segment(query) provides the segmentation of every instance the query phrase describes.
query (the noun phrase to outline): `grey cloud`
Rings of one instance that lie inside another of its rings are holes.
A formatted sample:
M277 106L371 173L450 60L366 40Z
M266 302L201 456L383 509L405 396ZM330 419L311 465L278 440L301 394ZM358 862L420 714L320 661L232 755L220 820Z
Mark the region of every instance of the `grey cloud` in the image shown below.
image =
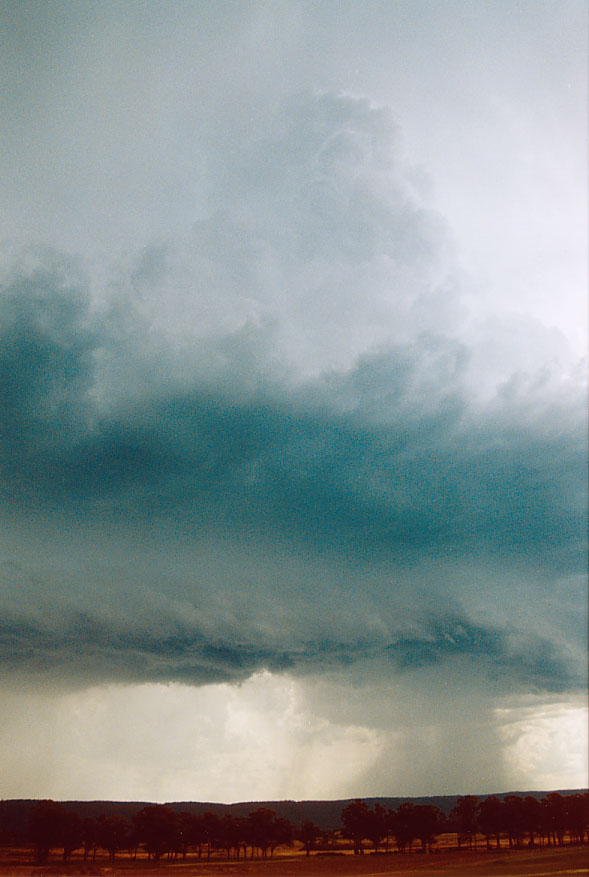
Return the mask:
M221 153L219 166L212 160L209 170L212 194L207 216L196 223L191 234L180 236L169 245L145 250L134 272L135 292L150 323L190 350L191 344L257 329L257 343L264 344L264 330L272 336L265 362L268 371L291 375L317 375L326 369L348 369L359 355L378 343L403 342L433 327L458 329L465 319L451 281L442 282L448 269L449 236L439 216L425 205L411 182L411 169L400 145L390 111L350 97L306 94L291 102L263 131L237 146L231 156ZM158 307L164 294L167 308ZM218 362L222 351L211 351Z
M498 401L491 414L473 411L459 378L464 351L438 338L423 338L407 348L394 347L377 356L364 358L353 372L295 390L271 385L247 397L216 395L202 388L166 397L161 386L109 416L99 413L91 395L96 334L73 333L68 321L81 310L78 302L57 301L55 308L19 287L24 315L8 319L5 332L12 340L2 348L6 489L17 495L16 487L43 498L84 504L100 495L140 514L157 518L160 500L181 516L194 514L228 527L245 524L269 533L285 528L304 541L331 539L362 551L389 552L400 544L409 550L428 545L480 546L510 553L538 553L559 563L582 545L584 441L578 417L538 387L525 386ZM535 402L542 407L524 422L513 423L517 409ZM66 311L65 325L54 329Z
M305 673L367 660L393 671L471 658L505 689L518 680L549 688L578 684L580 627L562 627L565 609L539 607L517 636L512 609L585 572L586 460L583 382L554 349L550 333L529 329L530 351L515 367L491 362L480 393L481 347L468 336L460 290L446 279L447 236L437 216L424 208L406 165L390 115L361 100L307 94L274 119L270 132L240 147L230 168L211 168L215 197L210 214L184 235L128 257L99 289L64 261L39 256L37 268L14 269L3 285L0 359L3 519L28 552L51 558L51 574L40 559L37 575L46 622L40 623L32 590L5 583L7 608L3 637L7 666L29 672L46 663L83 678L241 680L262 667ZM487 330L487 346L504 337L509 326Z
M14 422L66 417L72 422L81 413L74 407L88 388L91 377L91 365L92 339L83 323L87 315L87 308L79 291L60 287L59 279L46 273L14 281L2 290L2 400L4 410Z
M93 399L96 349L108 350L109 338L85 327L92 323L77 294L40 295L38 281L8 299L5 338L17 339L2 349L6 422L4 491L18 519L20 507L35 507L40 520L57 509L68 510L79 532L98 526L107 533L126 519L152 531L174 519L190 542L199 531L248 542L252 558L247 596L252 614L227 632L215 634L215 608L210 609L210 629L178 628L122 630L90 610L83 582L62 594L65 627L36 628L24 603L3 630L4 666L29 672L48 663L56 673L74 671L82 677L208 681L239 680L264 667L304 673L367 659L397 669L443 662L464 654L482 663L509 688L519 677L547 689L576 684L578 670L567 664L563 642L551 641L530 622L522 645L510 640L509 595L496 629L465 618L447 624L443 604L449 600L460 610L465 588L452 582L452 555L487 563L481 602L497 567L518 572L522 562L543 566L542 577L583 569L583 491L574 494L584 472L583 432L567 400L564 407L540 387L505 391L491 412L475 408L459 380L466 354L458 345L431 336L363 358L354 370L295 387L262 383L256 394L216 395L197 386L189 393L165 395L165 380L107 416ZM375 633L360 611L355 621L360 639L311 631L299 640L292 635L304 617L296 603L318 594L327 613L331 592L294 561L297 553L321 557L327 544L336 568L337 594L352 615L366 600L378 614L385 629ZM292 556L293 584L281 590L266 573L256 582L256 567L274 563L264 540L286 544ZM251 621L262 609L267 591L283 613L279 641ZM214 578L226 596L245 587L241 577L227 567L220 542ZM360 571L381 563L396 570L362 588ZM202 608L205 598L202 583L187 581L188 607ZM144 589L129 568L130 587L141 601ZM163 604L165 616L178 586L172 585ZM73 599L82 605L76 615L68 605ZM427 566L437 562L437 581ZM528 580L529 595L538 587Z
M46 598L50 608L33 614L33 607L5 606L0 627L0 655L5 681L34 678L39 683L83 684L101 682L135 682L174 681L200 685L215 682L241 682L259 670L307 675L344 669L360 662L382 675L440 665L449 667L467 657L472 666L480 665L498 692L536 685L540 690L557 691L575 689L584 683L566 663L554 644L536 635L476 625L464 618L440 615L424 621L419 632L394 634L388 641L365 628L360 613L354 633L337 637L327 632L320 638L298 631L296 622L277 639L269 626L234 616L229 631L214 630L204 616L200 626L192 607L183 615L172 613L170 604L141 611L135 619L112 616L112 608L102 603L103 595L95 594L97 606L77 611ZM46 583L38 580L33 584L38 588Z

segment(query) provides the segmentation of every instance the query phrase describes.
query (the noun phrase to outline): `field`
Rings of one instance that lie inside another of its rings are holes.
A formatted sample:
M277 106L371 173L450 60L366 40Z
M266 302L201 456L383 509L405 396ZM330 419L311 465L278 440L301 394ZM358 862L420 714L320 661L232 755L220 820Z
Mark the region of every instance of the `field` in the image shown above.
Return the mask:
M550 875L589 875L589 847L572 845L560 848L548 847L530 849L490 851L458 851L454 849L444 849L428 854L415 853L402 855L396 853L355 856L349 853L323 854L313 853L308 857L298 851L291 850L273 858L231 861L223 860L200 861L193 859L171 863L163 859L159 866L140 859L133 861L123 855L111 866L106 858L100 857L93 863L85 863L78 857L66 865L61 864L57 856L46 866L33 866L31 855L22 850L4 850L0 860L0 877L59 877L63 875L94 877L140 877L145 874L160 877L241 877L353 877L373 877L390 874L396 877L498 877L546 877Z

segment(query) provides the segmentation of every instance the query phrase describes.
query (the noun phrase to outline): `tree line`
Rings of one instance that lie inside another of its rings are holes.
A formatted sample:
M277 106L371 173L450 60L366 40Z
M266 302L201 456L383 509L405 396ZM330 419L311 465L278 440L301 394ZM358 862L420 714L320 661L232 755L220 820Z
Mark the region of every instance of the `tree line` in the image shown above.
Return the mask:
M428 852L441 834L455 833L458 849L474 849L482 837L487 849L497 848L506 843L512 848L540 845L561 846L567 843L589 843L589 793L566 795L552 792L540 799L530 795L489 796L483 800L474 796L461 796L447 816L433 804L404 802L395 809L387 809L378 802L372 807L361 798L351 802L341 810L341 828L335 832L321 829L308 819L297 827L268 807L259 807L245 816L179 811L168 805L145 805L129 818L116 814L104 813L98 817L82 817L54 800L36 801L29 811L23 842L32 850L37 864L45 864L53 850L58 850L66 863L75 851L81 850L85 861L95 859L98 850L106 851L112 863L121 851L136 859L139 851L156 863L165 855L172 861L186 858L189 853L203 860L219 854L231 859L273 856L275 849L299 841L308 856L321 840L322 849L345 838L358 856L368 849L410 853L416 850Z
M260 807L244 818L235 818L228 814L221 817L211 812L200 815L188 812L178 812L166 805L147 805L137 812L130 820L120 815L102 815L96 819L92 817L82 818L59 803L51 800L37 801L31 811L28 822L28 841L34 851L36 864L45 864L52 849L62 849L63 860L67 862L74 851L82 849L84 860L95 859L98 848L107 851L112 864L118 852L125 851L134 859L141 847L156 864L165 854L174 861L180 856L185 859L189 851L195 852L199 858L209 858L213 852L223 851L228 858L267 856L273 854L276 847L291 844L294 838L293 827L289 821L277 816L270 808Z
M496 796L490 796L482 800L474 796L461 796L447 817L434 805L405 802L395 810L388 810L377 803L372 809L363 801L358 798L341 811L344 835L352 841L355 855L364 852L364 842L368 840L376 853L383 846L388 849L392 839L400 853L412 852L415 841L419 841L422 851L430 850L437 836L443 833L456 832L458 847L476 848L478 836L482 835L487 849L500 848L502 840L506 840L510 848L541 845L563 846L567 837L569 843L589 843L589 793L565 795L554 792L539 799L531 795L522 796L514 794L506 795L502 800Z

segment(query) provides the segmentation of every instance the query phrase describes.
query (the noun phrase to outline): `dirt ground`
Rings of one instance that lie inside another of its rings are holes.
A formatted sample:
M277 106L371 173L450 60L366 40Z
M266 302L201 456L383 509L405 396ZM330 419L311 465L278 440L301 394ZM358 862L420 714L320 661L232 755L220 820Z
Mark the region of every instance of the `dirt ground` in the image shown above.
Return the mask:
M122 857L111 867L106 859L86 864L79 860L65 866L56 861L44 866L34 866L22 856L5 856L0 862L0 877L77 877L82 874L88 877L216 877L337 877L376 877L389 874L395 877L546 877L550 875L589 875L589 846L566 846L562 848L548 848L473 852L444 850L427 854L367 854L355 857L349 854L322 855L314 854L308 857L301 854L277 856L268 860L213 861L163 862L158 866L142 861L133 862Z

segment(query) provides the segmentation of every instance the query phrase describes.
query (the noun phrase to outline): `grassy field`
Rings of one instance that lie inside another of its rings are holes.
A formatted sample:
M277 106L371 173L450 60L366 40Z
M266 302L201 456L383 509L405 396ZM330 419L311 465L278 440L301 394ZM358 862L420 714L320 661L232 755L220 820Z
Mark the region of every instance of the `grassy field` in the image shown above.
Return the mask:
M161 877L212 877L226 875L257 877L374 877L381 875L437 877L544 877L548 875L589 875L589 846L570 846L560 848L547 847L531 849L490 851L461 851L442 849L429 854L416 853L400 855L396 853L355 856L349 853L325 854L313 853L308 857L298 851L292 850L275 855L272 859L199 861L191 858L184 862L170 863L164 859L158 866L140 858L134 861L123 855L111 866L106 858L100 857L93 863L85 863L77 857L65 866L55 856L45 867L32 865L32 856L23 850L5 850L0 860L0 877L58 877L62 875L85 875L89 877L139 877L143 874Z

